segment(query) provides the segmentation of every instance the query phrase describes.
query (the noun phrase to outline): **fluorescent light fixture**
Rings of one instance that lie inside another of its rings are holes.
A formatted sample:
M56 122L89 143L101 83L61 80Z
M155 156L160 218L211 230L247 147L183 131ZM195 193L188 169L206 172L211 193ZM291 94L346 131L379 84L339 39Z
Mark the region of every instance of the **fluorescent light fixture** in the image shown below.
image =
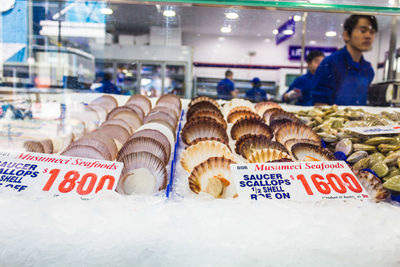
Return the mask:
M221 27L220 31L224 33L228 33L232 31L231 30L230 26L223 26L225 27Z
M227 12L229 13L225 13L225 17L228 19L238 19L239 17L239 15L235 12Z
M164 10L163 12L163 16L169 17L173 17L177 14L176 13L174 10Z
M297 22L300 21L301 21L302 17L299 15L295 15L293 18L293 20Z
M293 35L294 31L293 33L293 30L287 29L289 30L284 30L283 33L285 35Z
M309 43L311 45L313 45L317 43L315 40L310 40Z
M336 31L327 31L325 34L326 37L335 37L337 35Z
M105 15L109 15L113 14L113 10L110 8L102 8L101 7L100 12Z
M218 37L219 42L220 41L224 41L225 39L225 37Z
M97 23L91 23L69 22L62 22L61 27L61 36L66 37L77 37L98 38L105 38L105 24ZM59 32L58 21L51 21L48 20L39 22L42 27L40 31L40 35L47 36L58 36Z
M278 30L276 29L274 29L273 32L274 35L277 35L278 34Z

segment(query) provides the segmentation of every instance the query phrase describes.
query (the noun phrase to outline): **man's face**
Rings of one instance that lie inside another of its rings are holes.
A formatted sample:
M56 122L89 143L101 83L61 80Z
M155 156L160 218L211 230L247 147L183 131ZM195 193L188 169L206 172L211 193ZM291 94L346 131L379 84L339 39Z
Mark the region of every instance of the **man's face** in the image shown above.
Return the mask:
M345 42L353 48L361 52L363 52L371 50L375 35L375 31L372 27L368 19L362 18L360 18L356 26L353 30L353 31L350 37L346 30L345 32L344 30L343 37L345 41Z
M324 56L319 56L315 58L311 61L312 62L308 64L308 68L311 73L311 74L315 74L316 71L319 65L324 58Z

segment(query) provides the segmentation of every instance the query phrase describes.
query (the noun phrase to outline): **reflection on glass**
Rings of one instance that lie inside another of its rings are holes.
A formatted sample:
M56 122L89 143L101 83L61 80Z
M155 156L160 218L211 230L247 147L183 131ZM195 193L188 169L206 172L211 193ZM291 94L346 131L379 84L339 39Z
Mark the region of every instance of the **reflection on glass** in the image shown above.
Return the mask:
M185 92L185 66L173 65L167 65L166 68L166 72L164 80L164 94L171 93L171 94L175 94L180 96L184 96Z
M146 95L149 97L158 97L162 95L162 81L161 77L162 77L161 65L159 64L143 64L141 67L141 81L140 83L141 87L141 91L140 91L142 95Z
M117 66L116 80L116 84L120 89L121 87L121 94L127 95L131 95L136 93L137 91L137 64L133 63L134 64L122 63L118 63Z

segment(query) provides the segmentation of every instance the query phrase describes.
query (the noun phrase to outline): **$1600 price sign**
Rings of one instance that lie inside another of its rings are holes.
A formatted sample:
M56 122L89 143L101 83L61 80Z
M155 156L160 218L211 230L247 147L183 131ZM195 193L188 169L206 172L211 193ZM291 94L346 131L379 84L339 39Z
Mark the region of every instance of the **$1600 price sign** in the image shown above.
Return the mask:
M90 198L99 192L107 190L115 190L119 179L123 164L119 162L114 162L73 157L49 154L29 153L17 153L0 152L0 188L2 187L6 190L16 192L20 194L24 193L56 196L57 195L77 195L83 198Z
M250 164L244 165L231 165L239 195L240 198L246 198L255 200L266 199L277 199L312 200L317 201L325 199L366 199L370 198L368 194L356 177L351 171L344 161L324 162L320 162L301 162L279 163Z

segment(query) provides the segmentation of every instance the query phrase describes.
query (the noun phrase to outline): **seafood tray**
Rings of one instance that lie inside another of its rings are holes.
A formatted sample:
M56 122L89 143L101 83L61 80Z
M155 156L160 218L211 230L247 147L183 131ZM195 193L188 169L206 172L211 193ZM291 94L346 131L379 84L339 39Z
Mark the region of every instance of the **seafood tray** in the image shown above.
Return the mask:
M329 107L317 107L307 110L301 110L294 113L305 123L312 128L322 139L327 145L327 147L331 152L336 153L352 167L355 172L366 170L374 175L374 179L370 181L369 185L374 186L379 186L383 181L383 187L391 192L392 199L399 200L400 188L400 135L396 134L382 135L363 135L352 131L347 128L358 127L387 126L400 124L400 112L394 110L388 113L387 109L378 113L372 113L360 108L340 108L336 106Z
M168 180L172 180L173 169L170 165L174 162L171 154L175 157L176 137L176 131L180 120L181 110L181 99L174 95L165 95L159 98L153 108L151 102L147 97L140 95L131 96L124 105L120 106L115 98L109 95L103 95L87 105L86 110L95 113L101 125L93 131L87 132L72 141L61 151L60 155L81 157L112 161L116 160L125 163L116 191L123 194L158 194L167 188ZM43 153L54 153L52 139L26 141L24 145L27 151Z
M331 160L338 160L332 150L325 147L326 137L313 128L313 119L306 120L302 117L284 110L281 105L273 102L263 102L255 104L243 99L234 99L221 105L222 103L206 97L199 97L192 100L188 105L186 116L179 139L181 148L178 152L175 193L180 196L187 197L224 198L233 198L237 197L229 165L233 163L253 163L276 162ZM386 200L390 195L390 188L384 188L382 181L372 172L366 172L363 168L353 170L360 181L376 201ZM327 142L328 146L331 147L331 143Z

